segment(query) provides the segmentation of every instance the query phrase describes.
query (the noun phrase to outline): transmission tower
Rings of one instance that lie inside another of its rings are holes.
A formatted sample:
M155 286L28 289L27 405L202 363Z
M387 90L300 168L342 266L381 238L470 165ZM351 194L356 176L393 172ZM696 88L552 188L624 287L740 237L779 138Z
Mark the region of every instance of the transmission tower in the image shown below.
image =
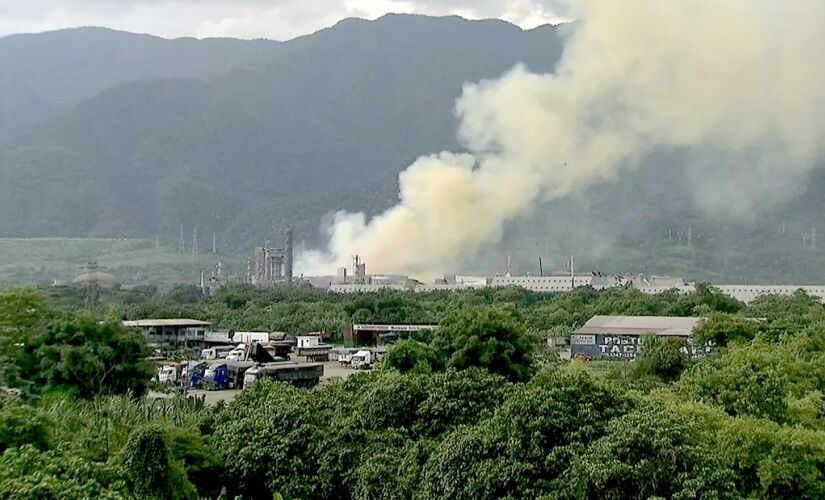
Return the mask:
M85 267L87 279L87 308L91 310L95 308L98 299L99 283L99 276L100 268L95 260L90 260Z
M181 255L185 252L184 229L183 225L182 224L180 227L180 231L178 249L178 254Z
M196 226L193 230L193 236L192 253L192 257L196 257L198 254L198 239L197 228Z

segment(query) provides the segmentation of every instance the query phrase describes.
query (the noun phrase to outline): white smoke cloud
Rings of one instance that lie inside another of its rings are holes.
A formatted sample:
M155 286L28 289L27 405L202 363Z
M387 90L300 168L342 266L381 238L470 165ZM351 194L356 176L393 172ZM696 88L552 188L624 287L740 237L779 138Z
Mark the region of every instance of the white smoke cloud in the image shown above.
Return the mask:
M468 154L441 153L419 159L399 176L400 203L368 222L363 215L339 213L331 229L328 250L305 255L305 271L325 271L346 264L352 255L362 255L372 272L399 272L428 276L438 275L470 257L499 234L503 225L542 201L556 199L617 176L655 150L682 149L693 159L686 168L698 203L707 210L734 216L746 215L793 194L825 151L825 62L825 3L818 0L657 0L626 0L619 2L589 0L572 2L571 11L578 20L555 74L532 74L519 66L498 80L466 85L456 105L460 138Z

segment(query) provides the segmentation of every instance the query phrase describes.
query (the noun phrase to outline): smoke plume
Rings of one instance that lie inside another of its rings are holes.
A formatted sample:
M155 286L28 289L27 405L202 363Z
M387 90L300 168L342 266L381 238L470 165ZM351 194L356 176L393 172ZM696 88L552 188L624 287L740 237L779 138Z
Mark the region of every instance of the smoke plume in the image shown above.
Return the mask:
M571 16L579 21L571 29L562 58L554 74L532 74L519 65L499 79L466 85L456 104L460 139L468 152L459 154L444 152L420 158L399 175L399 203L370 221L362 214L339 212L329 232L329 249L304 255L304 270L324 271L346 264L355 253L365 258L370 271L435 276L461 263L499 235L503 225L541 202L556 199L620 175L655 151L683 150L691 160L686 175L698 204L708 211L731 216L746 215L796 193L825 149L825 2L818 0L626 0L620 1L587 0L571 2Z

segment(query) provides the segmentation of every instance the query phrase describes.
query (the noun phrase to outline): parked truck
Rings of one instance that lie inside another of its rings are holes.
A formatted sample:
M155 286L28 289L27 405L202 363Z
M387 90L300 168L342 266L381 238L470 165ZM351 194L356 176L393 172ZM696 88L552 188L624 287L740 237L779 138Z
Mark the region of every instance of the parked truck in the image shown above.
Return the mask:
M251 344L254 342L261 342L265 343L270 341L269 332L232 332L232 342L235 343Z
M251 361L238 361L236 362L226 361L211 363L205 370L203 383L207 389L218 390L242 388L244 373L256 364Z
M350 365L355 369L371 369L373 362L373 356L371 351L367 350L362 350L355 353L350 359Z
M222 359L226 358L229 353L235 348L229 344L225 346L218 346L210 348L204 349L201 352L201 358L205 360Z
M376 363L382 359L387 352L387 347L379 346L366 349L360 350L350 357L350 365L356 369L371 369Z
M324 372L323 364L310 363L276 362L258 365L249 369L245 373L243 383L244 389L250 386L256 381L262 379L269 379L279 381L286 381L298 387L311 387L318 384Z
M158 383L166 385L175 385L178 380L178 367L175 365L164 365L159 368L156 377Z
M202 386L206 369L208 367L208 363L204 361L194 361L188 363L186 377L186 388L197 388Z

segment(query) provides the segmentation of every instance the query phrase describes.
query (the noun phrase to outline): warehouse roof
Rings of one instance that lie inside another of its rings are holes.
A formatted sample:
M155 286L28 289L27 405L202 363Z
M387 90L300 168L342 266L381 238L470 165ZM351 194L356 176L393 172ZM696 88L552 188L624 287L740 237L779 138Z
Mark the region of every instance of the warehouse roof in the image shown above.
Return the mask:
M123 321L123 326L130 327L191 327L208 326L212 323L204 321L191 319L149 319L145 320Z
M635 316L595 316L586 322L584 326L573 333L578 334L596 334L629 335L653 334L665 336L681 336L686 337L691 335L694 329L703 319L698 317Z

